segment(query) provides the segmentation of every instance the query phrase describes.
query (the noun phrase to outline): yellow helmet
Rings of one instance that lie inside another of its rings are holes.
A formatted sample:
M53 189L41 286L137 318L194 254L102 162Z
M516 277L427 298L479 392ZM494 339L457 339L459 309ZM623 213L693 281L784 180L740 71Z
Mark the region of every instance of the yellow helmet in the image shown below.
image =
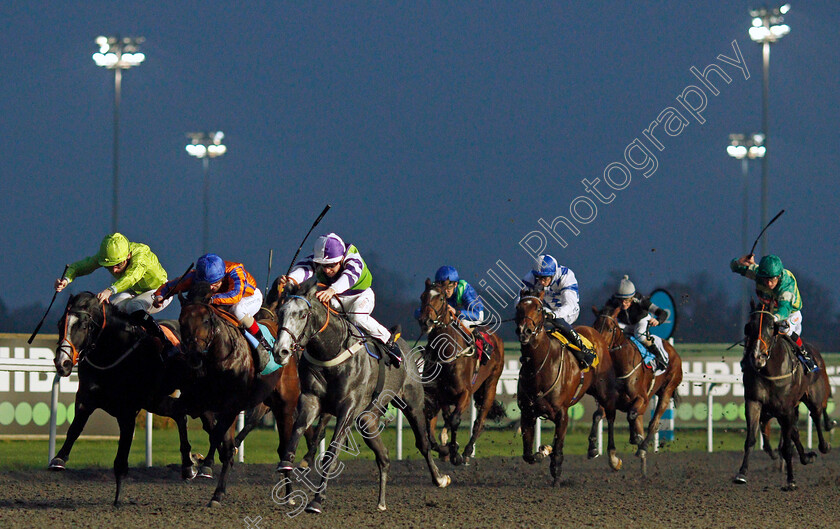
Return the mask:
M102 266L114 266L126 260L129 254L129 242L126 237L119 233L114 233L103 238L98 255L98 263Z

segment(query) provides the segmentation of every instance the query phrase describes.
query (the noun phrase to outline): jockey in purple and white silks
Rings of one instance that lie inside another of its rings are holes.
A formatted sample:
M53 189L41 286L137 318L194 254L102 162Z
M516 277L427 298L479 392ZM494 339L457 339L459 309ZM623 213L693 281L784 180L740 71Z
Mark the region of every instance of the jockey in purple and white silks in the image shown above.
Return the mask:
M578 284L573 271L567 267L559 265L556 259L549 254L541 255L536 259L532 270L521 281L529 288L545 290L543 305L546 321L551 323L574 345L581 350L570 349L583 368L589 367L595 359L595 353L583 343L579 334L570 325L576 321L580 313ZM515 304L519 302L518 295Z
M284 276L279 279L278 286L282 290L289 281L295 284L300 284L313 277L329 288L315 293L316 298L323 303L328 303L336 310L340 312L352 323L374 338L383 343L397 366L402 362L402 355L390 332L371 315L375 305L375 295L372 289L372 275L355 245L347 246L341 238L333 232L319 237L315 242L313 254L295 264L288 276Z

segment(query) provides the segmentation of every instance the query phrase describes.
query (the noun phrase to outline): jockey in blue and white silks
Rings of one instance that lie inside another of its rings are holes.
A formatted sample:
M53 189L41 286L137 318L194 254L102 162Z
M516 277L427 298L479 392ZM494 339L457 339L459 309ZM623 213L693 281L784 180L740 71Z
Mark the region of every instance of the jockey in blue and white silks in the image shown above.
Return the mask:
M595 359L595 353L583 343L579 334L570 325L576 321L580 313L578 284L573 271L567 267L559 265L556 259L550 255L546 254L537 258L531 271L523 277L522 281L528 288L545 290L544 302L544 311L547 319L574 345L579 348L579 352L571 348L582 367L589 367ZM518 295L515 304L519 302Z
M320 283L327 285L326 289L315 293L316 298L323 303L329 303L336 310L342 313L348 320L385 345L397 365L403 360L399 347L393 340L392 334L371 315L375 305L375 295L372 289L372 275L356 247L352 245L348 246L334 232L318 237L314 246L313 254L295 264L288 276L281 277L278 286L282 289L288 281L299 284L313 277Z

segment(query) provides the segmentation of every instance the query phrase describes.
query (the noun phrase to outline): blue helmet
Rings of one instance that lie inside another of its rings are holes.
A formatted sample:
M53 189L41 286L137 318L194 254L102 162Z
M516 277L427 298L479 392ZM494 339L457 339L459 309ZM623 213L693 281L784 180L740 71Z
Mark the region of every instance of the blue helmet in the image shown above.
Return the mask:
M200 256L196 263L196 280L210 283L214 283L220 280L225 276L226 271L224 262L218 255L211 253Z
M540 255L535 261L533 267L532 272L535 277L552 277L555 275L557 268L557 261L551 255L546 254L544 255Z
M457 271L454 267L445 265L438 269L435 275L435 282L444 282L442 281L459 282L459 275Z

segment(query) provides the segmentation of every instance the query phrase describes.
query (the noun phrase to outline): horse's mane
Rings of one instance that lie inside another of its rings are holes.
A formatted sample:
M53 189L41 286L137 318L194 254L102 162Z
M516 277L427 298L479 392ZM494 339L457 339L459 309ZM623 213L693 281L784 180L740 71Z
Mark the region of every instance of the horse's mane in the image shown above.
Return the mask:
M211 284L207 282L195 282L188 292L186 299L188 303L206 303L212 295L211 288Z

